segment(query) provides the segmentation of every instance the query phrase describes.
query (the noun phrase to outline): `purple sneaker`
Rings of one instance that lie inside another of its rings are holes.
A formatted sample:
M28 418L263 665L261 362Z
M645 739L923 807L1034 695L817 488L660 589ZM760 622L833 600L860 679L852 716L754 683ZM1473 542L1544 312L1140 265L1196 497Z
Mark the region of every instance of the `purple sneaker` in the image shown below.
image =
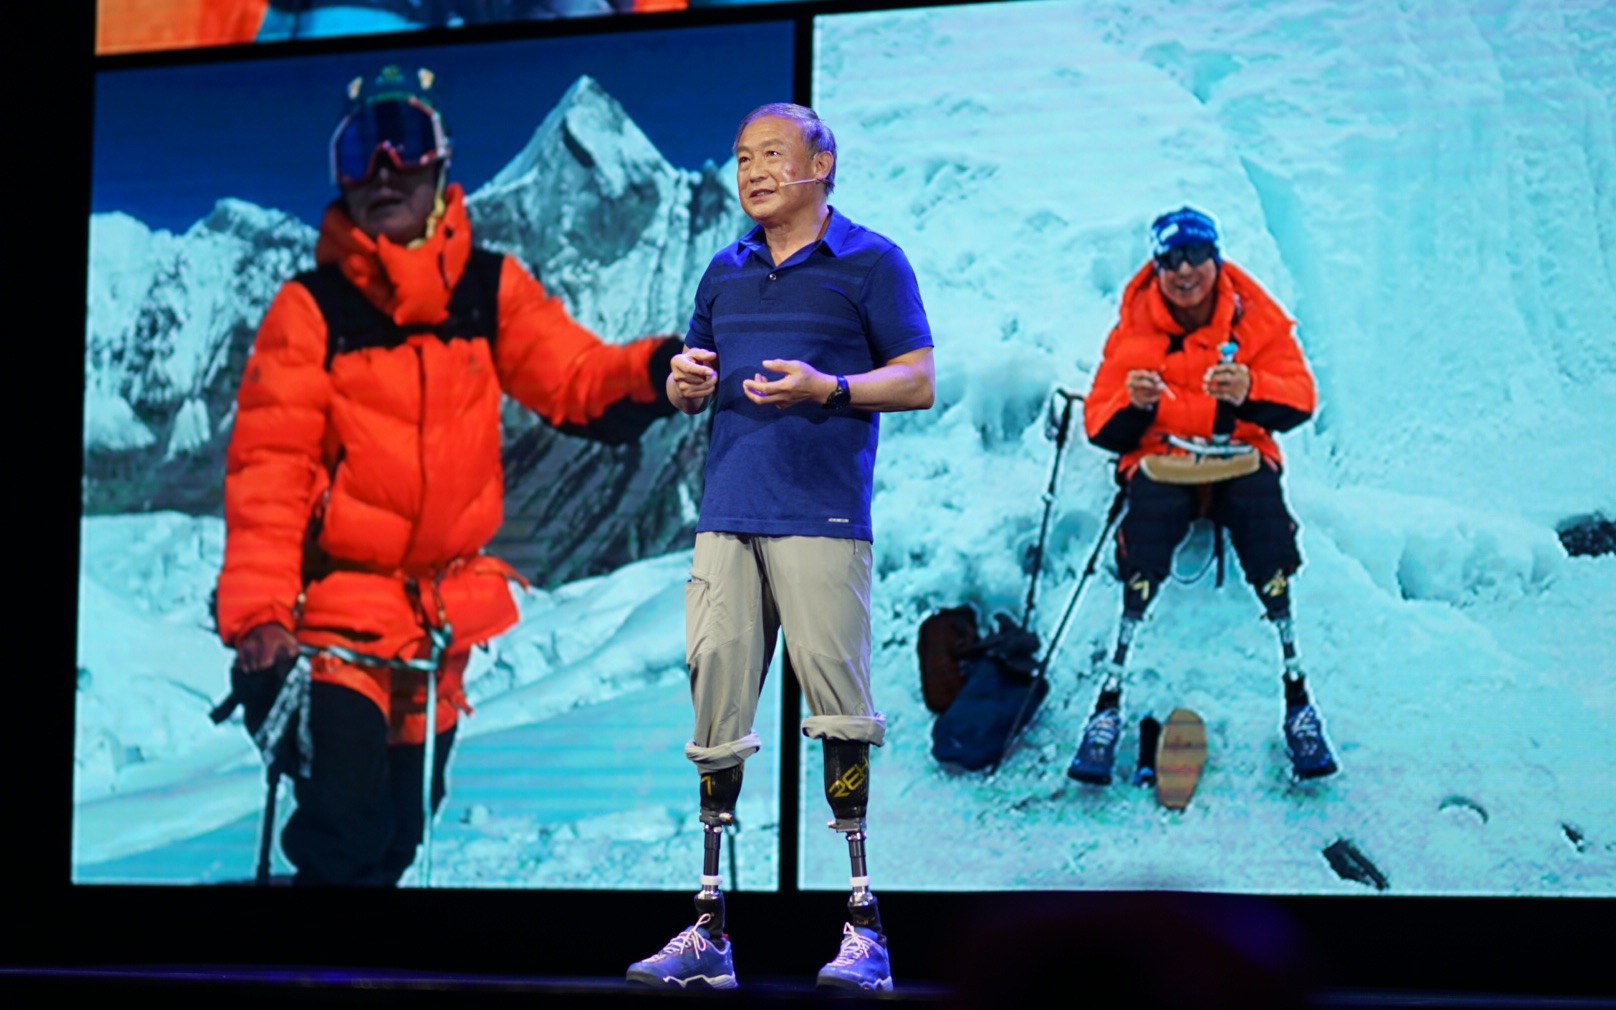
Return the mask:
M818 972L817 983L818 987L873 991L891 991L893 987L889 957L884 936L871 929L846 923L838 955Z
M677 934L657 954L631 965L625 975L628 982L663 988L671 983L684 990L693 986L715 989L732 989L738 986L732 961L731 946L727 936L714 940L705 927L711 917L704 913L696 923Z

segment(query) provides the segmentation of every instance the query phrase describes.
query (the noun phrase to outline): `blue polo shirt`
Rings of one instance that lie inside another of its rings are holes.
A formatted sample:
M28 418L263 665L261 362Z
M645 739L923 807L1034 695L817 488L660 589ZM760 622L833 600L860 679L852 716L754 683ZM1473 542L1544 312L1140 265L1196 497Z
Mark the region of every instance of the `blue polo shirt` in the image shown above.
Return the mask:
M779 378L760 363L767 359L797 359L831 376L864 373L933 342L913 270L899 247L880 235L853 223L833 209L824 236L775 267L760 226L714 256L698 287L686 345L717 352L719 372L698 531L780 536L797 535L873 540L870 508L879 424L877 413L849 408L832 411L813 401L786 408L751 403L741 383L757 373Z

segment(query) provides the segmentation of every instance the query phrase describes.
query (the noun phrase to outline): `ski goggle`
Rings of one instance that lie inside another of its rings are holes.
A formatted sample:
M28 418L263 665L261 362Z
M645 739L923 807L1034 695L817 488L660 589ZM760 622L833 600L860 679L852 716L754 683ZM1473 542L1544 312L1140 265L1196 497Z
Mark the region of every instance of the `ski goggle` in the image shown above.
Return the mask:
M367 102L352 112L339 123L331 142L331 170L333 183L340 187L359 185L369 179L379 167L379 159L385 156L395 169L402 172L425 167L448 158L450 147L439 114L414 97Z
M1188 263L1193 267L1198 267L1216 256L1217 252L1215 245L1205 243L1194 243L1174 247L1154 256L1156 267L1169 271L1177 270L1183 263Z

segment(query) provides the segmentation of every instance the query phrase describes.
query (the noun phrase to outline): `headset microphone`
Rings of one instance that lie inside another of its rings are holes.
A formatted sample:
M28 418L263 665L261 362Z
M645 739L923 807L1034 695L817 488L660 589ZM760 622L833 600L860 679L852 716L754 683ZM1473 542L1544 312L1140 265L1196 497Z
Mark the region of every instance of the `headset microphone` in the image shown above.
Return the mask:
M815 183L823 183L825 180L821 178L811 178L798 180L788 181L781 184L781 187Z

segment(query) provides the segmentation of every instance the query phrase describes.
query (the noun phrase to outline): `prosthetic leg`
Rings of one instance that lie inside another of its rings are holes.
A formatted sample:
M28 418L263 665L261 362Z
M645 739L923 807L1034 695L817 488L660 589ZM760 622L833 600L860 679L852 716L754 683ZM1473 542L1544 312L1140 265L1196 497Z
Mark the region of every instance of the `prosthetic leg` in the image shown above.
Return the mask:
M824 752L824 790L834 815L827 826L845 835L849 849L851 868L851 892L847 905L849 922L881 932L878 902L870 890L864 849L869 780L869 744L826 739L822 741Z
M892 985L889 958L877 900L870 890L864 846L869 787L869 743L823 739L825 792L834 817L827 826L845 835L849 849L851 893L847 902L847 919L838 956L822 968L817 979L818 986L873 991L891 991Z
M1275 572L1268 580L1254 588L1265 609L1265 617L1274 625L1280 641L1282 653L1282 676L1286 685L1287 700L1291 697L1293 684L1299 688L1301 699L1306 700L1304 678L1297 653L1290 604L1288 575L1283 570Z
M1285 571L1279 570L1255 589L1264 606L1267 618L1274 626L1280 642L1282 659L1282 679L1286 706L1283 727L1288 755L1298 778L1307 779L1327 776L1339 770L1324 733L1321 719L1309 696L1296 645L1295 631L1290 609L1289 578Z
M1093 712L1086 723L1077 751L1068 770L1068 776L1078 781L1095 785L1108 785L1112 780L1116 748L1121 730L1120 702L1127 659L1137 629L1162 582L1142 572L1136 572L1124 582L1124 605L1115 648L1109 662L1103 665L1103 679Z
M695 897L697 914L708 917L707 928L714 935L722 935L725 927L725 905L719 872L721 848L724 829L734 822L734 811L742 784L744 763L730 768L703 774L700 780L700 817L704 834L704 856L700 890Z
M695 923L674 936L657 954L629 966L626 977L629 982L661 988L692 988L731 989L737 986L730 943L725 933L725 901L720 887L719 860L724 827L734 822L734 812L743 779L743 763L728 768L702 774L700 781L700 819L703 826L704 858L701 885L694 901L698 915Z

